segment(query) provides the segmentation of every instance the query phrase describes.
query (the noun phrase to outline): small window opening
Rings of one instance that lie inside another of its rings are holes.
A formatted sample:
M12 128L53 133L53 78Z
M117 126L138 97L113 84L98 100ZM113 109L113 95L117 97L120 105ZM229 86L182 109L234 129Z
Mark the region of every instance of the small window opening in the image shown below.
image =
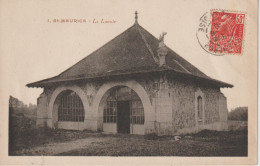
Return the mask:
M202 98L203 97L199 96L197 98L197 105L198 117L198 121L202 121L203 119L203 115L202 102Z

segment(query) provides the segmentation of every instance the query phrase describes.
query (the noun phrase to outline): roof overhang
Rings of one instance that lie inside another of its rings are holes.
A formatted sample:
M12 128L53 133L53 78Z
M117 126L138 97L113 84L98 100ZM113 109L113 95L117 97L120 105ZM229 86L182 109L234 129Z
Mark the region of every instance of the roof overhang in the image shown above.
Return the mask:
M116 79L125 78L127 77L130 78L137 76L141 76L144 74L152 74L166 72L175 75L180 76L186 79L191 79L195 81L202 82L204 82L211 85L223 88L232 88L233 86L232 84L226 83L215 79L202 77L191 74L178 71L171 69L163 69L159 70L148 71L132 72L126 72L114 73L99 75L88 76L84 77L70 78L59 78L58 76L27 84L26 86L29 87L40 87L42 88L47 87L56 86L60 84L69 84L73 83L82 82L104 80Z

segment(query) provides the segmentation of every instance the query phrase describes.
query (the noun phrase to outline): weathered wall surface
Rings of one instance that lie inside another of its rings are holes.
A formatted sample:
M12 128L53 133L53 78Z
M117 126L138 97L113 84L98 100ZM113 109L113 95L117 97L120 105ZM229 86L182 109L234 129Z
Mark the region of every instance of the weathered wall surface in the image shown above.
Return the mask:
M183 83L177 81L172 79L173 80L169 80L169 88L171 89L172 93L172 104L173 102L172 108L173 130L174 134L178 130L184 128L189 128L195 126L195 99L194 101L195 95L195 87L196 86Z
M157 76L151 77L147 76L137 80L144 88L147 94L148 94L152 104L151 112L154 114L154 122L149 126L153 125L153 132L151 129L150 133L155 133L159 135L168 135L172 134L172 107L171 92L165 79L162 79L161 76Z
M48 102L47 97L43 92L37 100L37 115L36 126L46 126L47 124L48 115L47 114Z
M86 111L84 123L84 128L95 131L101 129L103 112L99 108L100 101L107 90L115 86L123 86L128 85L138 91L140 97L146 106L145 117L145 134L156 133L159 135L168 135L182 133L196 132L203 129L215 129L220 130L224 129L227 118L227 105L225 96L220 92L219 88L213 87L214 86L195 84L184 79L180 80L173 77L165 77L163 78L159 76L146 76L133 80L109 81L102 83L103 82L77 84L77 86L84 95L87 100L84 101L88 106ZM48 115L48 111L51 98L56 89L60 87L45 88L44 91L38 99L37 120L37 125L42 126L47 125L53 128L52 120ZM198 126L195 113L196 112L195 93L199 90L203 93L204 105L204 124ZM68 88L76 85L63 85L63 86Z
M58 127L57 120L58 117L57 112L58 106L56 102L56 98L57 98L59 94L65 90L69 90L77 88L77 90L79 94L80 92L81 96L85 96L81 94L85 92L82 90L86 87L85 86L84 84L81 84L77 86L73 85L64 85L53 87L46 87L43 92L38 99L37 110L37 126L47 126L52 128L53 127ZM53 105L52 110L50 110L50 103L52 99ZM83 105L87 105L88 107L88 102L85 102L83 99ZM58 95L57 96L55 99L55 101L53 98L54 95ZM86 111L89 111L85 109L85 113L88 114ZM58 94L54 94L57 93L57 89L58 90ZM66 125L67 124L63 124L62 126Z
M53 88L44 88L43 92L39 97L37 100L37 115L36 126L40 127L41 126L47 126L48 116L48 107L51 96L54 90Z
M173 133L182 133L197 132L203 129L210 129L223 130L223 124L220 124L220 115L224 120L227 115L227 110L226 99L220 91L219 88L207 85L197 85L193 83L183 80L175 80L174 78L170 78L168 83L170 88L172 92L172 108L173 114L172 112ZM199 124L201 125L196 124L196 114L195 116L196 108L195 100L196 100L195 94L199 89L203 93L204 107L204 124Z
M151 77L148 76L144 77L136 79L137 82L144 88L148 95L152 104L153 104L152 101L154 97L155 99L158 95L158 93L160 86L160 80L159 76L157 76Z
M80 84L79 87L81 87L83 91L84 91L86 95L90 106L94 105L93 104L93 101L97 93L101 86L102 86L103 82L94 82L96 83L92 83Z
M58 95L57 93L57 89L62 89L58 91L60 94L63 90L71 90L76 87L78 92L82 96L86 98L82 105L88 105L87 110L85 110L84 128L90 130L96 131L97 130L102 130L102 123L100 123L103 119L103 110L99 109L100 100L107 91L115 86L127 86L134 90L139 96L142 100L146 111L145 116L146 133L154 132L154 112L151 106L151 99L150 95L155 95L154 89L152 84L153 80L142 79L141 81L142 84L133 80L115 81L108 81L104 83L101 82L80 84L74 85L61 85L57 87L45 88L43 93L39 99L38 108L38 121L42 126L47 124L48 127L57 127L56 123L57 119L56 115L57 109L56 107L57 103L55 103L56 99L54 100L53 96ZM53 102L53 110L50 110L50 106ZM63 123L63 128L67 124ZM149 90L147 94L147 90Z
M210 87L202 87L201 89L205 96L205 124L209 124L211 123L218 122L219 120L219 99L220 91L216 89L214 89Z

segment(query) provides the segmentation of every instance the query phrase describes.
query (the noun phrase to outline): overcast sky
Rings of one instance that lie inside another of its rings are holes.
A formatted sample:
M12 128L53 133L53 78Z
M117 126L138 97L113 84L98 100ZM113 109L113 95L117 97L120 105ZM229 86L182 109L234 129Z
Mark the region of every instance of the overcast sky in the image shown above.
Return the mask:
M249 40L257 35L252 31L247 31L250 27L256 11L252 10L248 11L248 6L241 1L236 1L241 3L234 4L234 1L226 0L226 4L216 4L214 0L209 1L205 0L197 1L190 0L174 1L121 1L117 0L109 1L67 1L35 1L5 1L0 7L0 36L1 70L4 74L5 78L5 86L2 90L26 103L37 103L37 99L43 90L40 88L26 88L26 84L57 75L88 55L134 24L134 11L139 11L138 19L141 26L157 37L164 31L166 31L165 42L168 46L203 72L211 77L234 85L234 88L223 88L222 91L227 98L229 109L239 106L248 106L250 101L250 96L257 91L251 88L256 80L256 63L255 58L256 44ZM199 23L200 17L205 13L216 7L220 9L226 9L235 8L239 11L247 11L247 23L244 38L244 46L243 55L232 55L216 56L209 54L201 48L196 37L196 33ZM48 18L51 22L54 19L86 19L88 23L49 23ZM98 23L92 23L93 19L100 21L102 19L117 22L108 24Z

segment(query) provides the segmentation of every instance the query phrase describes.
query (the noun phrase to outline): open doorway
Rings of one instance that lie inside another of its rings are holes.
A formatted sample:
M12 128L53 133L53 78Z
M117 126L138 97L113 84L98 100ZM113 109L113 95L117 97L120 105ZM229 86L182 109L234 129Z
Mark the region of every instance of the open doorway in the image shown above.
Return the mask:
M130 105L129 101L118 101L117 104L117 118L118 116L117 127L118 133L130 133Z
M118 86L108 90L104 96L105 97L102 103L101 104L103 111L103 131L106 132L118 133L135 134L144 134L144 110L142 102L138 95L133 90L128 87L122 86Z

